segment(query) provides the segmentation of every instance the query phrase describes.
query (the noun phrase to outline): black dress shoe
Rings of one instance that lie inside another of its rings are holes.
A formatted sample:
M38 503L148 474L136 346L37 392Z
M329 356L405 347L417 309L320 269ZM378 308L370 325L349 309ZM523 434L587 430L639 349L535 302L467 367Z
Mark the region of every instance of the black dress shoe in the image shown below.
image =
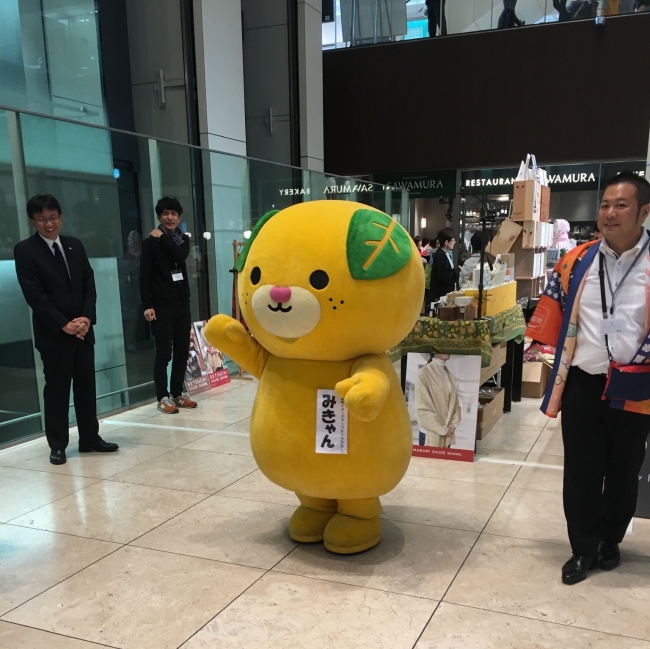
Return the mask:
M597 565L597 557L585 556L574 555L565 563L562 569L562 581L564 584L571 585L579 583L585 579L588 571L595 569Z
M604 570L609 571L617 567L621 562L621 557L618 544L614 543L602 542L599 551L598 568Z
M93 452L91 451L108 453L117 451L120 447L114 443L105 442L102 438L98 436L96 440L89 444L80 444L78 449L80 453Z
M58 450L54 451L51 451L50 458L50 463L54 465L60 465L65 464L67 460L66 455L64 450Z

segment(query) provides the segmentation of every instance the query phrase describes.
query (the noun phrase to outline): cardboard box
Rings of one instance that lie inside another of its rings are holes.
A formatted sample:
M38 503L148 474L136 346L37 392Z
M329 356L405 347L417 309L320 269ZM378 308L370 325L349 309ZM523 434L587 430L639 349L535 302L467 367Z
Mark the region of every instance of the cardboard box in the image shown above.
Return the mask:
M496 287L483 290L483 302L482 315L494 316L516 305L516 282L510 282ZM478 289L464 289L465 296L474 296L474 304L478 306Z
M497 373L502 366L506 363L507 345L506 341L492 346L492 359L489 367L482 368L480 372L480 385L482 385Z
M505 219L490 244L489 252L493 255L508 253L516 240L519 236L522 230L522 226L509 219Z
M542 186L535 180L527 180L523 181L516 181L514 185L512 219L515 221L537 221L541 220L541 202Z
M523 363L522 382L522 397L533 398L540 398L544 396L549 378L551 373L551 369L547 364L539 361L527 362Z
M542 185L541 187L540 202L540 221L546 223L549 221L550 209L550 187Z
M543 292L546 286L546 275L537 278L527 279L517 279L517 287L516 300L525 298L532 299L538 298Z
M504 388L494 388L495 396L491 398L487 397L480 397L479 402L483 408L478 408L476 438L480 440L485 438L495 424L499 421L503 414L504 404Z
M515 271L516 280L536 278L545 275L546 258L546 254L545 250L539 250L532 248L522 248L516 252Z

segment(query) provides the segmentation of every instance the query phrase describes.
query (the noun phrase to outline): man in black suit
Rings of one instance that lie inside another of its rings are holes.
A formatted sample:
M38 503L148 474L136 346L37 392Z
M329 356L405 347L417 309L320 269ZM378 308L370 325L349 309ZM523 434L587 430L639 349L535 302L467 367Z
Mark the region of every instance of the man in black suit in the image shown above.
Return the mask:
M33 236L18 243L14 249L17 276L24 296L32 311L35 348L41 353L45 378L43 398L46 436L51 449L50 462L57 465L66 463L65 450L69 441L68 407L72 382L75 409L79 434L79 452L113 452L118 450L118 444L104 442L100 436L96 412L96 400L93 325L96 319L96 295L94 274L81 241L73 237L58 235L63 221L60 204L53 195L36 195L27 202L27 210L30 221L37 231Z

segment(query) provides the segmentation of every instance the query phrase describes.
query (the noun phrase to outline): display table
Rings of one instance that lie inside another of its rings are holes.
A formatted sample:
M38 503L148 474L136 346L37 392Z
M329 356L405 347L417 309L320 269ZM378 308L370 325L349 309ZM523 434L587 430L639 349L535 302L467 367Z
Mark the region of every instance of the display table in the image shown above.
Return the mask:
M388 354L392 362L398 361L402 355L410 353L455 354L481 355L481 367L489 367L492 357L492 345L507 341L523 342L526 325L521 306L515 306L500 313L493 317L492 334L487 320L455 321L442 321L436 318L420 317L407 337L400 343L389 351Z
M521 306L517 305L494 316L490 334L490 324L487 320L455 321L442 321L436 318L420 317L407 337L387 353L392 362L402 359L402 386L404 390L406 378L406 361L408 353L481 355L481 367L489 367L492 359L493 344L507 342L507 351L506 362L502 371L502 386L505 390L504 411L510 413L513 393L513 375L515 351L515 343L523 343L526 324Z

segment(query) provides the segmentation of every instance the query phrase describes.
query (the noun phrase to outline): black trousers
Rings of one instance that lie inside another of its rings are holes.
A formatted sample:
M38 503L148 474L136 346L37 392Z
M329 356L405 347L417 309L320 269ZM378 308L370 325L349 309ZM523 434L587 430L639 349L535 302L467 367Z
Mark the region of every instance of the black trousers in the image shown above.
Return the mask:
M61 348L40 351L44 371L45 383L43 394L44 404L45 432L51 450L65 450L69 442L69 406L71 383L80 442L86 445L97 440L99 428L96 411L96 392L94 358L94 345L72 337Z
M504 8L499 18L498 23L498 29L505 29L514 28L519 22L517 18L516 13L514 9L506 9Z
M186 302L180 302L173 306L153 306L157 317L152 323L152 332L155 338L156 348L154 363L154 380L157 399L159 401L168 396L178 397L182 394L184 381L189 353L191 318L190 305ZM168 390L167 367L173 356L170 381Z
M565 455L563 501L570 543L575 554L586 556L597 556L599 542L620 543L636 510L639 472L644 461L646 440L650 429L650 416L611 408L608 400L601 400L606 380L605 375L591 375L575 367L570 369L562 400L562 431Z
M552 4L554 8L558 11L559 15L559 22L571 20L571 14L567 10L567 0L552 0Z
M437 34L437 28L440 26L442 36L447 36L447 23L445 13L445 4L446 0L431 0L427 3L428 9L428 29L430 37L435 37Z

